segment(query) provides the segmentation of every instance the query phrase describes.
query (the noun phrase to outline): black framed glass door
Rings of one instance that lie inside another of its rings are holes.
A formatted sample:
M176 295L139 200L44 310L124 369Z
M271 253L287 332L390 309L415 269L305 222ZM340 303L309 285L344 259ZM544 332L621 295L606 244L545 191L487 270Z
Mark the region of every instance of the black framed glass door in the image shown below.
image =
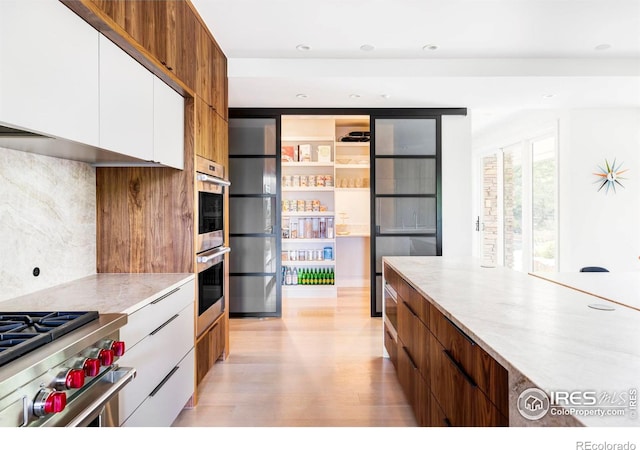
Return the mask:
M413 117L391 116L371 116L371 133L373 137L371 163L371 228L373 235L371 241L371 308L373 316L382 316L382 256L433 256L442 254L441 223L441 162L440 155L441 141L440 116L419 116Z
M229 192L230 204L229 233L231 249L229 275L229 317L281 317L281 289L279 280L280 266L280 243L279 237L280 209L279 191L277 182L280 178L277 149L279 145L279 116L263 118L229 118L229 178L231 185Z

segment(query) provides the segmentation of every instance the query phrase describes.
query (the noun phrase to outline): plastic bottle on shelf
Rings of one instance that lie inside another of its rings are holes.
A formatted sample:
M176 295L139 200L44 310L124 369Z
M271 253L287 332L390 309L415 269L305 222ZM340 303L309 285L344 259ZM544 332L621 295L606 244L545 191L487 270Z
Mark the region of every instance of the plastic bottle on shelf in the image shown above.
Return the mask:
M292 283L292 274L291 269L289 266L286 271L285 280L285 285L291 285Z
M298 271L296 267L294 267L292 274L292 284L294 285L298 285L299 277Z

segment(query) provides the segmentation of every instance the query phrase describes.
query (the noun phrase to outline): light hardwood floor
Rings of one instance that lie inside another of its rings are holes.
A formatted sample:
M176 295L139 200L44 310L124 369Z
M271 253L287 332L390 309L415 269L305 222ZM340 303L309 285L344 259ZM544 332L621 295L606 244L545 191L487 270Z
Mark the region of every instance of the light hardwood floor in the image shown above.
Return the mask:
M356 288L339 289L338 299L284 299L282 319L232 319L230 327L230 356L224 361L218 362L206 376L199 391L199 401L196 408L183 410L174 423L173 427L367 427L416 426L415 419L402 391L390 361L382 356L382 318L370 318L368 290Z

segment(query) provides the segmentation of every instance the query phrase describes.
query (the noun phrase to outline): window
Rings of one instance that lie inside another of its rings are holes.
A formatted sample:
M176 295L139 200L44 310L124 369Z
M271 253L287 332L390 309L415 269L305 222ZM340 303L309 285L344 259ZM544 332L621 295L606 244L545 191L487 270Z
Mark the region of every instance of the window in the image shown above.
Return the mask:
M523 140L496 150L484 153L480 156L481 184L481 215L478 229L481 233L480 244L480 253L484 264L505 266L520 271L556 271L558 266L557 255L557 140L555 132L549 132L530 139Z

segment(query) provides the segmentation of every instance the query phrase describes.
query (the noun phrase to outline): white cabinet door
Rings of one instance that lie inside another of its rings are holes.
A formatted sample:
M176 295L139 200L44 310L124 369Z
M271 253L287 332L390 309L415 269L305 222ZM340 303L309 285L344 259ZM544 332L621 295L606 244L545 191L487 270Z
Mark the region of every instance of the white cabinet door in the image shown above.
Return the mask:
M100 34L99 58L100 90L100 147L104 149L138 158L147 161L153 161L153 74L104 36Z
M98 103L98 32L58 0L0 0L0 122L17 127L79 142L97 146L99 134Z
M154 137L153 143L154 149L154 161L164 165L180 169L184 169L184 98L158 78L154 76L154 111L153 115Z

